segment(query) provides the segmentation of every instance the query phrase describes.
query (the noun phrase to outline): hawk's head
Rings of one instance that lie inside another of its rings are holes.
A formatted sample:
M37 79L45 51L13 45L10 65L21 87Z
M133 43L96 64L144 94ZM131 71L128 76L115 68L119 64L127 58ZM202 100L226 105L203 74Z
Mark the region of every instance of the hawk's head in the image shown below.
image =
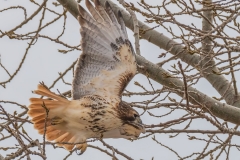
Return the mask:
M134 139L138 138L141 133L145 133L145 128L143 124L137 111L133 109L130 105L125 102L121 101L118 108L118 115L121 120L123 124L121 128L120 129L121 134L127 137L124 138Z

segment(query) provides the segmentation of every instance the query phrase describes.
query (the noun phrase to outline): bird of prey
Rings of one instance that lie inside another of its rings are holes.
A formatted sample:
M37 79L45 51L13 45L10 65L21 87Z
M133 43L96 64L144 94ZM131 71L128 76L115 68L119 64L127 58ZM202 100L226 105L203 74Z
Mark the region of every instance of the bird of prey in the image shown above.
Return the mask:
M137 69L134 51L130 42L128 39L126 29L120 10L116 16L108 2L105 3L105 7L101 5L99 1L95 0L95 7L90 1L86 0L86 5L91 15L82 7L78 4L78 9L79 13L78 20L80 24L81 41L82 53L77 63L72 84L72 101L50 91L44 84L39 84L37 89L33 92L37 94L48 98L30 98L30 102L28 114L32 119L35 128L41 134L45 135L48 141L55 141L59 145L70 151L76 148L81 150L81 154L86 150L87 146L86 140L90 138L114 138L137 139L139 135L145 131L144 127L137 111L133 109L130 105L122 101L122 94L126 86L136 73Z

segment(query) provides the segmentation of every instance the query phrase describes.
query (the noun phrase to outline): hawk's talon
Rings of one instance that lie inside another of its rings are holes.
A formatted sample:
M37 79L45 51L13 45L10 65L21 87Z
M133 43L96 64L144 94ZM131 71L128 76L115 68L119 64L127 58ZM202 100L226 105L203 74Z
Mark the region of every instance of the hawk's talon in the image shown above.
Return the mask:
M87 147L87 143L82 143L84 144L77 144L76 147L79 151L80 149L80 153L77 153L77 149L76 151L77 155L81 155L86 151Z
M85 153L80 150L76 150L76 154L79 155L83 155L81 154ZM79 151L79 152L78 153L78 151Z
M82 155L84 153L80 150L76 150L76 154L78 155ZM79 151L79 152L78 153L78 151Z
M135 140L131 138L127 139L132 142Z
M100 138L101 141L103 138L103 133L101 133Z

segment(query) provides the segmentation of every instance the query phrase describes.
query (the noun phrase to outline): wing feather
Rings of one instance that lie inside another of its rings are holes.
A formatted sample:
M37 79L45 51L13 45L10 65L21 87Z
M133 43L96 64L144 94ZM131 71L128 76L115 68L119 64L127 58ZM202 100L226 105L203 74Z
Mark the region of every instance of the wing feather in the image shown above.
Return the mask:
M125 39L128 39L126 28L123 18L123 17L120 11L118 11L118 17L119 23L121 27L121 29Z
M98 23L103 23L103 19L95 9L92 4L92 2L91 4L88 0L84 1L86 2L86 5L91 14Z
M88 46L100 46L104 47L105 50L104 51L107 49L107 50L112 51L112 49L108 47L109 45L108 41L103 37L98 35L98 34L87 28L84 28L84 26L82 31L81 32L82 40L83 42L81 43L85 43ZM103 43L98 43L101 42Z
M87 27L92 30L99 33L99 34L102 33L103 37L104 37L110 40L110 41L114 41L114 37L112 36L114 32L113 26L108 23L110 25L103 25L106 23L99 23L95 21L89 13L84 10L84 8L79 5L78 4L78 8L80 15L78 18L80 25L83 26Z
M80 30L82 41L81 40L82 53L78 61L74 76L72 90L73 99L79 99L84 96L92 94L103 96L107 98L111 97L121 99L122 93L126 86L136 73L136 66L135 55L131 44L127 38L127 34L125 25L123 21L120 11L116 17L109 3L107 1L105 4L105 8L101 6L99 1L95 0L95 8L89 0L86 0L86 5L91 15L80 6L78 8L80 16L78 18L79 22L81 26L81 30Z
M108 1L107 0L105 4L106 10L106 11L112 22L114 24L118 25L119 24L115 15Z
M109 17L106 12L104 8L103 8L98 0L93 2L95 3L95 7L98 12L104 20L106 22L102 22L109 25L110 27L110 21Z

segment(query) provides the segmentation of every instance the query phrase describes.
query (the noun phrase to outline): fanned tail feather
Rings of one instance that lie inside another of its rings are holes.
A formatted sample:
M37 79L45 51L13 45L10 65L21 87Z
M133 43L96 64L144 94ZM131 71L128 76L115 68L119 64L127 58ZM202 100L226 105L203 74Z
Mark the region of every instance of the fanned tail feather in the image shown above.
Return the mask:
M30 98L30 102L28 114L32 119L33 124L35 129L38 130L39 134L43 135L45 131L45 133L46 139L50 141L54 141L59 143L56 145L63 147L67 150L69 150L69 151L73 149L75 145L73 144L66 144L69 143L76 143L77 138L76 137L76 136L69 132L60 129L59 125L53 125L51 124L52 118L57 117L61 114L62 110L69 105L70 101L52 92L43 84L39 84L37 90L34 91L34 93L51 98L51 99L34 98ZM79 148L77 145L75 147Z

